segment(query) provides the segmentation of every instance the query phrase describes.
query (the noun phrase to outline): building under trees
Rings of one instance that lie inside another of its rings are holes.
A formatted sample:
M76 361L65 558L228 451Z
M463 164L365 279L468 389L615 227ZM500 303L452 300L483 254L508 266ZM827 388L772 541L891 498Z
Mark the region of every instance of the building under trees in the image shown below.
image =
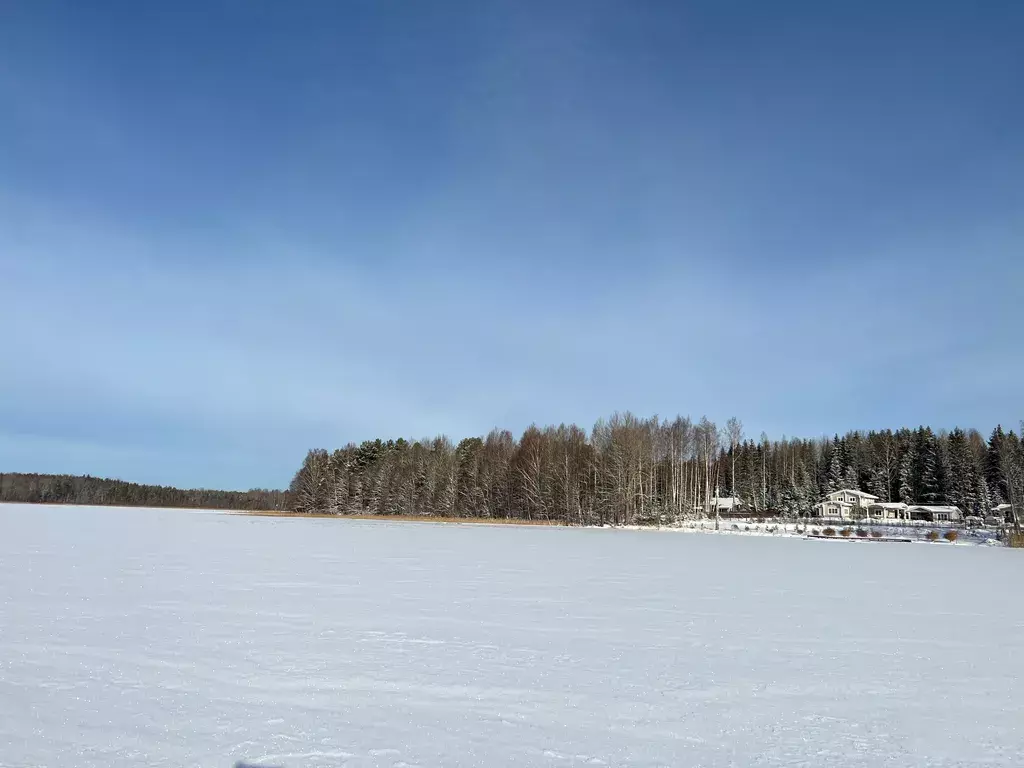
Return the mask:
M377 439L331 451L311 450L289 488L295 510L309 513L501 518L556 521L572 524L655 524L697 517L715 518L722 498L740 498L752 515L809 516L820 499L844 487L870 494L881 503L958 507L966 515L986 518L1002 503L1020 520L1024 501L1024 458L1018 434L998 427L987 440L975 430L934 431L930 427L850 433L828 439L749 440L735 418L722 429L709 420L640 418L625 412L599 421L589 433L574 425L529 427L518 440L508 431L495 430L484 437L470 437L455 443L443 436L419 441Z

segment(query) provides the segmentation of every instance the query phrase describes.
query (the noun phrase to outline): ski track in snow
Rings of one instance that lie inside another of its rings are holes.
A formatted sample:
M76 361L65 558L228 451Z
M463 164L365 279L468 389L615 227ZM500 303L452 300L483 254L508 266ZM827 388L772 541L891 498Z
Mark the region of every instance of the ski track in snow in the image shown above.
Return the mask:
M1016 659L1024 649L1024 622L1007 596L1024 575L1021 553L1005 549L887 544L844 547L803 539L732 536L652 536L644 532L522 527L483 527L187 514L180 511L0 505L0 766L233 766L236 761L273 766L646 766L864 766L1017 766L1024 751L1024 688Z

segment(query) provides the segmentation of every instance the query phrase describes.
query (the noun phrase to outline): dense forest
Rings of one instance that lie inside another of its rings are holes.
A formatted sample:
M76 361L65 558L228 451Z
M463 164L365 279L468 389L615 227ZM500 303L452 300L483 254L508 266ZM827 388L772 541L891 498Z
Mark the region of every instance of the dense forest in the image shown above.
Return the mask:
M289 504L283 491L255 489L243 492L198 489L186 490L170 487L137 484L116 480L85 476L9 473L0 473L0 502L48 503L217 509L240 510L275 510L288 508Z
M717 496L738 496L754 512L800 516L809 514L826 493L845 487L873 493L884 501L957 506L967 515L985 516L998 504L1011 504L1019 519L1024 518L1024 452L1019 434L997 427L986 440L977 430L936 431L928 427L852 433L830 439L748 439L739 420L731 419L722 429L709 420L639 418L627 413L600 420L589 433L577 426L529 427L517 441L509 431L494 430L485 437L469 437L456 444L445 437L416 441L376 439L336 450L311 449L292 482L289 495L296 511L307 513L542 519L575 524L635 524L670 523L687 518L713 516Z

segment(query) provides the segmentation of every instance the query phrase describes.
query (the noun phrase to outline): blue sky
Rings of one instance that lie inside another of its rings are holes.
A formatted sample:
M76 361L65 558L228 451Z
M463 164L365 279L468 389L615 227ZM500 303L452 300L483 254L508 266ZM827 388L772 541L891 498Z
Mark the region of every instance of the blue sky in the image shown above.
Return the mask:
M491 428L574 421L586 426L615 410L744 420L748 434L816 436L849 429L920 424L988 428L1021 419L1024 371L1024 3L616 2L243 2L26 2L4 3L0 15L0 322L5 330L0 380L0 470L87 473L178 485L235 488L285 485L307 449L376 437L482 434Z

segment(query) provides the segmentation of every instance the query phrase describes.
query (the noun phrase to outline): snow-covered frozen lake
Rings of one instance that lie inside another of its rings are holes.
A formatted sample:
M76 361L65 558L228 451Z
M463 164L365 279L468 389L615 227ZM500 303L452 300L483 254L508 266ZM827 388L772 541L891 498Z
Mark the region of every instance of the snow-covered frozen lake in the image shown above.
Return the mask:
M0 505L0 766L232 766L238 759L276 766L871 766L1020 766L1024 751L1024 615L1010 598L1024 581L1024 555L1011 550L941 545L850 543L674 533L283 519L167 511Z

